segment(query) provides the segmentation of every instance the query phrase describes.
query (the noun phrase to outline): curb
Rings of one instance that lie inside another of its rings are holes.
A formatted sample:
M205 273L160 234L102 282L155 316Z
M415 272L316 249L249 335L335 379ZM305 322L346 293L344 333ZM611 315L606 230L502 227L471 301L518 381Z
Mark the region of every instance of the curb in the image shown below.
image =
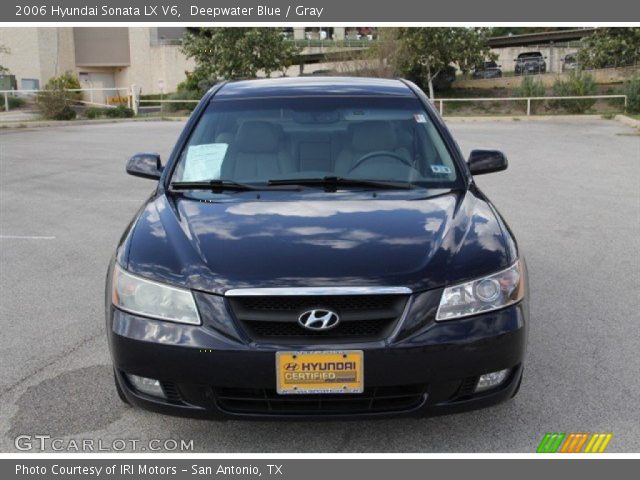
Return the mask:
M444 116L443 119L447 122L455 123L460 122L501 122L524 121L537 121L541 122L548 121L578 120L581 121L602 120L602 115L587 114L585 115L533 115L529 116L523 115L511 115L489 116Z
M628 126L640 129L640 120L629 117L625 115L619 114L613 118L617 121Z
M174 117L165 116L161 117L141 117L133 118L111 119L100 119L90 120L84 119L80 120L60 121L52 121L30 120L10 122L0 122L0 130L5 129L18 129L52 127L58 127L105 124L132 122L167 121L186 121L188 117Z

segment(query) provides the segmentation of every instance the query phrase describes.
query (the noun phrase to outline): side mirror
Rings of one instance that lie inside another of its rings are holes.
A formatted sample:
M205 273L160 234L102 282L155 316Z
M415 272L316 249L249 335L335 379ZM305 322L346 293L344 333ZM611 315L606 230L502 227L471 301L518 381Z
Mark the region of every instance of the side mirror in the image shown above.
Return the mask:
M131 175L151 179L159 179L162 173L163 167L160 159L160 155L156 153L137 153L128 160L126 168L126 172Z
M508 163L506 156L501 151L495 150L473 150L470 154L469 158L467 162L472 175L477 175L490 173L500 171L507 169Z

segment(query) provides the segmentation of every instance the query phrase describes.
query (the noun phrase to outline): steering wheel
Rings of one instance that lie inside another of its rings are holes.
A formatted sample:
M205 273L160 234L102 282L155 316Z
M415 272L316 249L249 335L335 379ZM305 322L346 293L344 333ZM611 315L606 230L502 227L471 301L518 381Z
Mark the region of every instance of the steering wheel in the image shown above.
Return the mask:
M368 161L373 158L380 157L389 157L402 163L407 166L412 168L413 166L410 161L395 152L389 151L380 150L380 151L369 152L358 159L352 166L349 170L349 174L350 173L357 168Z

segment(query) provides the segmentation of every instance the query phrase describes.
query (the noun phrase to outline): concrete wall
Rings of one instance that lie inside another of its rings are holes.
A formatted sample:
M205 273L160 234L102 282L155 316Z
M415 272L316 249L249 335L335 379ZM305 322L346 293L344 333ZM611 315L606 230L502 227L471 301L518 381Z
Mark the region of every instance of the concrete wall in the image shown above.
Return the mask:
M164 83L163 93L175 92L178 84L186 78L186 71L192 71L195 66L193 61L185 57L180 51L179 45L168 45L158 44L152 45L152 30L145 27L131 27L129 31L131 64L128 68L118 69L116 76L116 85L121 86L129 86L134 84L142 89L142 94L150 94L161 93L160 80Z
M85 65L91 62L85 58L78 59L83 65L77 65L74 32L74 28L2 27L0 31L0 44L8 48L10 52L6 54L0 54L0 65L4 66L17 77L18 89L22 78L30 78L39 79L41 88L52 77L68 71L87 73L112 74L117 87L128 87L133 84L141 87L144 93L160 93L160 80L164 83L163 93L175 91L178 84L186 78L186 72L194 69L194 62L185 58L178 45L159 44L156 38L152 38L153 29L145 27L132 27L128 29L128 44L123 47L128 49L127 55L119 55L111 66L106 61L98 61L93 65ZM125 57L129 65L120 65ZM88 88L92 86L87 84L82 86ZM82 35L75 35L81 39Z
M0 44L9 49L9 53L0 54L0 64L9 69L10 74L15 74L19 89L22 78L38 79L42 88L50 77L75 69L73 49L73 33L72 28L3 27L1 27L0 32Z
M622 83L640 74L640 66L632 66L628 67L610 68L606 69L590 70L589 73L593 75L597 83L602 84ZM519 86L523 77L519 76L513 76L494 79L460 80L456 80L453 85L454 88L476 88L481 89L504 88L515 88ZM536 80L541 81L545 87L552 87L555 81L559 79L568 79L569 73L548 73L546 74L535 75Z

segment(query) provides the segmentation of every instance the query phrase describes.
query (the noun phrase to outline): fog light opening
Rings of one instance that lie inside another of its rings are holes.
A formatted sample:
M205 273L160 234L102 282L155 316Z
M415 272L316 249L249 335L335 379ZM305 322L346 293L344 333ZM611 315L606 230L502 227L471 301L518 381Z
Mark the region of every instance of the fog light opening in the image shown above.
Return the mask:
M498 371L489 373L480 376L477 384L475 389L475 393L482 392L497 387L503 383L506 379L510 370L511 369L506 369Z
M126 374L127 378L135 389L140 392L152 396L162 398L166 398L165 394L159 381L154 379L130 374Z

